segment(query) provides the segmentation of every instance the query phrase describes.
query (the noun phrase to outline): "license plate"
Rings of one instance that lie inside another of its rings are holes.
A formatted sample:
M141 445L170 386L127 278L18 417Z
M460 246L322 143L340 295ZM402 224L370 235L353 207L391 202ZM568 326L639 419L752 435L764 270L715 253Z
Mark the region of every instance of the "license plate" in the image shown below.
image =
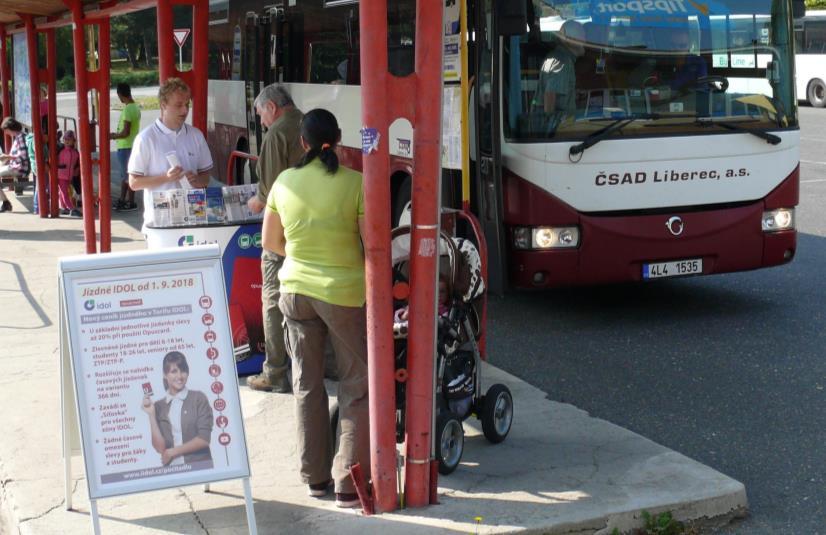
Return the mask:
M702 259L687 259L678 261L655 263L647 263L642 265L642 273L643 279L648 279L672 277L684 276L698 274L702 274Z

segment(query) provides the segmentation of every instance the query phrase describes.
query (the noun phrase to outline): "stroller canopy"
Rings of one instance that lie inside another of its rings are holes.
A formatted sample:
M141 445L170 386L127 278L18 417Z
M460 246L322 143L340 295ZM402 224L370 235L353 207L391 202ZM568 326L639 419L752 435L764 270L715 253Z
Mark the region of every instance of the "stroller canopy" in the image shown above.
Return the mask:
M470 303L484 293L485 285L481 275L481 260L476 246L469 240L462 238L453 238L440 231L439 245L440 267L440 274L446 277L449 295L466 303ZM403 226L392 230L391 255L393 268L404 276L408 277L408 267L410 256L410 226Z

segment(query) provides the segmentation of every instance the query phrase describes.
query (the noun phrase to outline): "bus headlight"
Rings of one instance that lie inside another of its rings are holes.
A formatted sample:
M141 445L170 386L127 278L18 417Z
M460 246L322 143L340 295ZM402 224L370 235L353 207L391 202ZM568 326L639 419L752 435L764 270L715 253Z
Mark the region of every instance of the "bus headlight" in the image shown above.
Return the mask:
M515 227L513 233L514 247L521 250L536 249L541 249L573 248L578 247L580 238L578 227Z
M784 230L795 229L794 212L795 212L793 208L790 209L780 209L764 212L762 219L762 230L765 232L774 232Z

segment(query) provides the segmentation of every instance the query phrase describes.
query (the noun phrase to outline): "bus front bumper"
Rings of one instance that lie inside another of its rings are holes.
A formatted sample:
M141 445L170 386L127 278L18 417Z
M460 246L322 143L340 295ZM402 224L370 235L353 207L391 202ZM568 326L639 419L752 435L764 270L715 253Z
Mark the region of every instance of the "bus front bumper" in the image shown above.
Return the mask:
M630 282L644 280L651 264L701 259L703 275L749 270L783 264L792 260L796 249L797 233L795 229L769 232L763 231L761 226L765 205L762 200L749 205L713 210L666 213L654 215L595 216L579 214L580 241L578 248L553 250L519 250L512 248L510 252L510 280L517 288L533 288Z

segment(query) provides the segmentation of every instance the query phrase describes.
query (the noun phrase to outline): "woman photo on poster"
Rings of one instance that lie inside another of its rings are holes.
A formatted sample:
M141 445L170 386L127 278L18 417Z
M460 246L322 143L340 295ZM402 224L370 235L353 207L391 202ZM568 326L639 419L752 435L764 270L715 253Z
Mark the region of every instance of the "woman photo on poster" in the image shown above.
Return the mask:
M192 465L192 469L203 469L212 468L212 458L210 450L210 442L213 424L213 411L205 394L199 391L188 389L189 367L185 356L176 350L166 354L163 360L163 382L166 396L152 403L151 385L144 385L144 395L142 407L149 417L152 445L159 454L163 465Z

